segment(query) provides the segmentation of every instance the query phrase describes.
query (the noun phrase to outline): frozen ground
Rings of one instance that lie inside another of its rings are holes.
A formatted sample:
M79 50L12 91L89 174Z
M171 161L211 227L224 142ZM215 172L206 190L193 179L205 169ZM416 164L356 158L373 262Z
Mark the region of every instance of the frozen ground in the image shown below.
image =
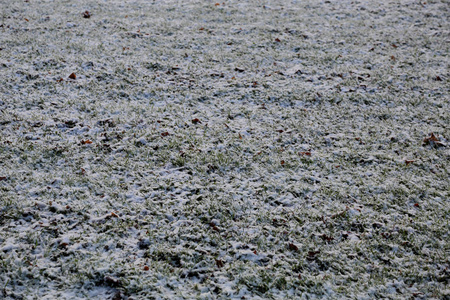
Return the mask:
M294 299L335 298L442 299L450 297L449 280L450 117L449 96L449 7L447 1L229 1L217 3L213 1L30 1L0 0L0 299Z

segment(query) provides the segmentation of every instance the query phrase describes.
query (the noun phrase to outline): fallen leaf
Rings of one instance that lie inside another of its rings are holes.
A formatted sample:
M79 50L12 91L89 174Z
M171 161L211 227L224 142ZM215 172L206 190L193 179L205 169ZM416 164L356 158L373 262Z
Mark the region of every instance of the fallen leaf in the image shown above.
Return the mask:
M441 77L439 76L437 76L433 79L436 81L443 81Z
M203 123L197 118L196 118L192 120L192 123L194 124L201 123L199 124Z
M216 260L216 264L218 268L220 268L224 267L224 262L221 260L217 260L216 258L215 262Z
M112 212L111 211L111 216L117 218L119 217L116 213Z
M143 269L144 271L148 271L149 269L149 267L148 266L144 266Z
M28 22L30 21L26 18L23 19Z
M427 144L432 146L441 147L445 147L446 145L447 144L438 137L439 136L434 135L434 133L430 133L430 135L423 140L423 145L427 145Z
M75 80L76 78L76 74L75 73L71 73L68 78Z
M215 3L215 6L219 6L221 4L219 3Z
M276 37L275 42L281 42L281 41L278 37L277 39Z
M280 163L282 164L280 165L282 165L286 164L285 163L284 159L283 161L282 159Z
M165 137L170 135L170 133L168 132L164 132L160 134L162 135L160 136Z
M289 250L296 251L298 251L299 250L297 246L295 244L291 243L288 244Z
M328 236L324 234L320 237L325 241L328 241L329 242L335 239L331 236Z
M299 152L299 155L304 156L311 156L311 152Z
M414 204L415 207L419 207L419 204L417 203Z
M408 165L416 161L414 160L405 160L406 165Z
M90 140L87 140L83 141L82 139L81 144L85 145L83 144L91 144L94 143Z
M109 284L107 285L118 287L116 286L121 286L121 281L117 278L110 276L106 276L104 279L105 283Z
M90 12L86 10L83 14L83 18L90 18L91 16Z
M395 44L392 44L393 49L394 48L398 48L399 47Z

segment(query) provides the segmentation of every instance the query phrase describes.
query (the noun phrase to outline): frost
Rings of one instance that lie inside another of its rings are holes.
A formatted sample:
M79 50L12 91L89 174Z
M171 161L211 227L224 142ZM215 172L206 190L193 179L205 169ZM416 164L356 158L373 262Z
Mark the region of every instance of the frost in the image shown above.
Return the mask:
M1 299L198 299L249 299L410 298L439 299L448 297L448 263L443 259L448 252L449 158L448 46L445 42L447 10L445 1L264 1L109 1L107 5L74 1L62 3L2 0L0 24L0 223Z

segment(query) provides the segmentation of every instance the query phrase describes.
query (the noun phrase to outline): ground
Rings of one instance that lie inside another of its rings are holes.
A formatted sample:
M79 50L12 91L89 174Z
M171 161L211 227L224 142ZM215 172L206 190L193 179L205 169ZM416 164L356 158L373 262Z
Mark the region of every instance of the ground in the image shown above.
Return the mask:
M224 1L25 1L1 0L0 11L0 299L375 299L449 299L449 223L450 194L449 9L447 1Z

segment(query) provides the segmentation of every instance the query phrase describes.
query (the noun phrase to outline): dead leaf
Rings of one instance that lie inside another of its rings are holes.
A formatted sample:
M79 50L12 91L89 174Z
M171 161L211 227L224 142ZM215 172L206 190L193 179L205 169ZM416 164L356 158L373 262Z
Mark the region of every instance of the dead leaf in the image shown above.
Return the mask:
M299 152L299 155L304 156L311 156L311 152Z
M282 164L280 165L282 165L286 164L285 163L284 159L283 161L282 159L280 163Z
M91 16L90 12L86 10L83 14L83 18L90 18Z
M295 244L291 243L288 244L289 250L295 251L298 251L299 249Z
M170 135L170 133L168 132L164 132L160 134L162 135L160 136L165 137Z
M80 142L82 145L87 144L91 144L94 143L90 140L84 140L86 141L83 140Z
M278 43L282 41L278 38L277 39L276 37L275 42L279 42Z
M438 137L439 136L434 135L434 133L430 133L430 135L423 140L423 145L429 145L437 147L445 147L446 145L447 144Z
M192 123L194 124L201 123L199 124L203 123L197 118L196 118L192 120Z
M116 213L112 212L111 211L111 216L117 218L119 217Z
M122 285L121 281L117 278L110 276L106 276L104 279L105 283L108 285L112 286L117 287Z
M218 268L220 268L224 267L224 262L221 260L217 260L216 258L215 262L216 260L216 264Z
M416 161L414 160L405 160L406 165L408 165Z
M76 74L75 73L71 73L68 78L75 80L76 78Z
M145 271L148 271L149 269L149 267L147 265L143 267L144 272Z
M331 236L327 236L326 234L324 234L320 236L323 240L329 242L335 239Z

